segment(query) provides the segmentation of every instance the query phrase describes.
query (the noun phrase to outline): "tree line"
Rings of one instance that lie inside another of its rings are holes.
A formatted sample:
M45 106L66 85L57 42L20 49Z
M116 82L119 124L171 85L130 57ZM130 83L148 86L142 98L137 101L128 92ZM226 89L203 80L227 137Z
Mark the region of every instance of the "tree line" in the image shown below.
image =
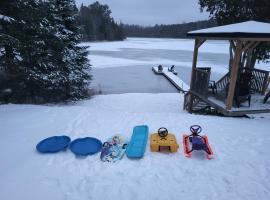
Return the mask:
M124 31L127 37L147 37L168 38L184 38L186 37L186 33L190 31L200 29L213 27L217 25L215 20L205 20L201 21L193 22L180 24L164 25L147 26L133 25L129 25L127 24L123 25L124 29Z
M110 41L117 40L121 40L125 39L125 36L122 24L120 24L116 23L114 19L111 16L111 10L110 10L108 5L104 5L100 4L98 1L88 6L81 5L79 13L79 22L82 28L81 30L82 36L83 34L82 40L84 41L88 41L105 40Z

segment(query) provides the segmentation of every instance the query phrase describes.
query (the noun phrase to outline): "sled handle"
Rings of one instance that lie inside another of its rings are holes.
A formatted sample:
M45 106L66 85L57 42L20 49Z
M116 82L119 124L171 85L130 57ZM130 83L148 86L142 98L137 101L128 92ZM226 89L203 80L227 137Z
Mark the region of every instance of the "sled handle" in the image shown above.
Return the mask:
M197 125L192 125L190 128L191 133L194 135L199 135L197 134L201 133L202 129L201 126Z
M161 138L165 138L168 134L168 132L167 128L163 127L162 127L158 129L158 134Z

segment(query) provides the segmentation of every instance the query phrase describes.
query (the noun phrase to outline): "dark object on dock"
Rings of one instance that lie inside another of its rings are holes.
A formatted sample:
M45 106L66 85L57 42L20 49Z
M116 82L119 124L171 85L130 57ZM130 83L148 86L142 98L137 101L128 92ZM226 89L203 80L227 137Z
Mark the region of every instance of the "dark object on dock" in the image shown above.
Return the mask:
M264 98L263 104L264 103L265 104L270 97L270 91L269 91Z
M168 71L173 73L175 75L179 74L175 71L175 65L172 65L172 66L168 68Z
M163 70L163 69L162 65L159 65L158 68L158 72L162 72Z

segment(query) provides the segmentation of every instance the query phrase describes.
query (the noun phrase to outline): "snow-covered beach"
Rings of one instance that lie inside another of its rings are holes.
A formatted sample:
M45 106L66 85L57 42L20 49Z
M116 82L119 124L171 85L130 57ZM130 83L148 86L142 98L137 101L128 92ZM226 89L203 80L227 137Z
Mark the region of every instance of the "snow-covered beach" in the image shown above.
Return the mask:
M188 199L199 199L204 200L224 199L267 200L270 196L270 163L267 148L270 144L269 127L270 114L255 115L251 118L230 118L189 114L182 110L183 104L183 95L176 93L126 93L119 94L97 95L91 99L68 105L17 105L9 104L0 106L0 122L1 132L0 151L1 159L0 172L1 176L0 189L0 199L6 200L29 199L81 200L88 199ZM42 155L35 150L35 145L44 138L55 135L68 135L72 139L89 136L96 137L103 141L115 134L122 134L130 138L134 125L148 124L151 133L156 132L159 127L164 126L175 135L180 146L179 152L172 154L150 152L149 142L143 159L137 160L131 160L126 157L116 163L104 163L100 161L98 154L84 158L76 158L70 150L56 154ZM90 51L96 52L89 57L94 69L120 67L130 67L131 71L133 65L147 66L151 67L157 64L173 64L191 68L191 60L183 63L174 59L166 59L156 60L155 57L141 58L136 56L139 48L146 51L161 50L193 51L193 40L159 39L129 38L126 42L115 42L90 43ZM203 153L197 152L190 159L183 157L182 134L189 132L189 127L194 124L200 124L203 129L203 134L207 134L215 155L214 159L206 160ZM215 53L225 57L228 50L226 43L216 41L205 45L200 50L208 55ZM222 60L214 66L215 60L206 60L201 56L198 64L212 66L215 73L221 73L226 70ZM134 58L118 57L110 52L117 51L124 51L129 48L130 54L135 53Z

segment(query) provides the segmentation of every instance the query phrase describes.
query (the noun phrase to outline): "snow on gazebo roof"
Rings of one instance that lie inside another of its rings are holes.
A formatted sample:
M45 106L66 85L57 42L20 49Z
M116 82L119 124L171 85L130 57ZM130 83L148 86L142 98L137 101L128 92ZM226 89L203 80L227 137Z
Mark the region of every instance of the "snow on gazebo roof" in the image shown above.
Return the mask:
M259 22L255 21L245 21L247 22L238 23L210 28L193 31L187 33L187 36L197 38L201 37L210 38L220 38L218 39L227 38L267 38L267 40L270 40L270 24L268 23Z

